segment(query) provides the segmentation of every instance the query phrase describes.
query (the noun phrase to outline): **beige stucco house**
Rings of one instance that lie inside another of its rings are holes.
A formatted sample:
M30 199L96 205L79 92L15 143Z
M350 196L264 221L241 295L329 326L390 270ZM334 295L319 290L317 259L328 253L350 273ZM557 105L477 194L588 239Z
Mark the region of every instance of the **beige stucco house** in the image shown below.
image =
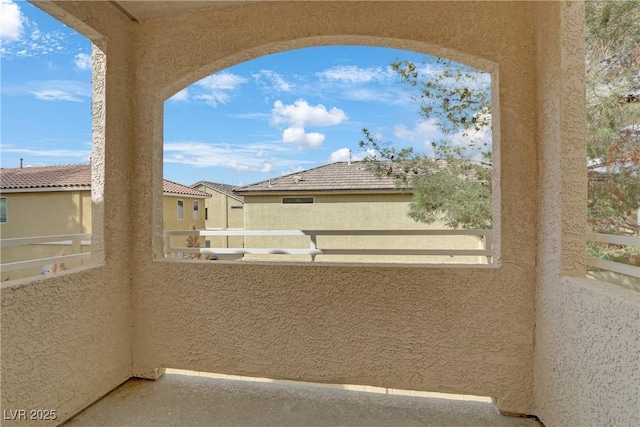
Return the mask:
M243 197L233 191L238 187L230 185L212 182L210 181L200 181L190 186L193 188L211 195L205 202L205 224L207 229L212 230L240 229L244 229L244 206ZM219 247L224 248L239 247L243 247L243 237L237 236L210 236L206 238L207 247Z
M302 230L309 234L314 230L360 231L364 233L368 230L436 230L445 228L442 223L425 224L416 222L407 216L412 197L410 190L397 190L394 180L389 177L377 177L361 162L338 162L285 175L235 189L236 193L244 196L245 212L245 226L247 230ZM323 249L388 249L390 253L382 255L362 254L322 254L314 257L314 261L433 263L486 263L488 258L479 256L417 255L392 255L391 250L398 249L407 250L458 249L479 250L485 246L477 236L397 235L355 235L317 235L316 246ZM245 240L245 248L310 248L310 238L305 236L247 236ZM245 255L244 260L310 260L310 255Z
M0 223L0 235L1 239L92 233L91 167L87 164L16 168L0 168L0 196L3 214ZM187 230L192 226L201 229L205 228L204 205L210 195L168 180L163 180L163 228L175 230ZM91 251L91 243L86 239L80 240L72 244L65 237L60 244L52 243L5 248L0 253L0 263L6 263L34 259L52 257L58 254L70 254ZM41 268L32 268L23 270L1 273L1 280L29 277L39 274ZM82 261L66 263L67 269L82 265Z
M2 409L56 409L57 419L38 422L39 426L59 425L131 377L158 378L166 367L237 375L490 396L502 413L536 414L546 426L640 426L640 294L585 277L586 134L584 52L584 6L583 2L543 1L530 2L436 1L343 2L321 1L132 2L120 1L33 1L36 5L93 41L93 145L91 170L92 264L72 271L1 283L1 367ZM163 257L163 102L184 87L224 68L264 55L304 47L336 44L385 46L443 56L492 73L494 238L495 264L470 266L309 263L180 262ZM31 425L32 421L13 420L2 425Z

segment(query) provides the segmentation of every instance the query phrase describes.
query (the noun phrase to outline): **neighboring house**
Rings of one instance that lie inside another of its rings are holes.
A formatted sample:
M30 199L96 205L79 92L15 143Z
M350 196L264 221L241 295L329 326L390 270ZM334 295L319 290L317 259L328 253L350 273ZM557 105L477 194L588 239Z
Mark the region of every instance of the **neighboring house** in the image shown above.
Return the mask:
M193 188L211 195L205 202L205 223L207 229L244 229L244 204L243 197L233 192L236 187L230 185L205 181L200 181L190 186ZM234 247L242 247L243 241L243 237L207 237L207 244L211 247L221 247L225 248Z
M0 235L2 239L26 237L91 233L91 179L90 164L13 168L0 168ZM179 230L187 230L193 225L197 229L205 229L204 207L205 201L210 195L192 188L169 181L163 180L164 229ZM0 262L5 263L23 260L50 257L62 253L67 254L90 251L89 244L73 246L69 244L44 244L5 248L0 255ZM2 273L1 279L31 276L38 273L38 269ZM68 267L76 266L80 263L70 263Z
M408 217L408 210L412 197L410 190L398 190L393 179L389 177L378 178L360 162L338 162L263 181L255 184L237 188L235 192L244 197L244 208L245 229L250 230L369 230L375 229L392 230L444 229L444 225L440 223L426 224L416 222ZM415 249L481 249L481 240L472 236L392 236L318 236L318 246L328 248ZM486 258L477 256L457 257L442 256L330 255L318 255L316 261L381 261L447 263L452 262L486 262ZM246 237L245 246L261 248L309 248L309 239L305 237L260 237ZM299 259L304 256L281 256L282 260ZM259 259L259 256L246 256L245 259Z

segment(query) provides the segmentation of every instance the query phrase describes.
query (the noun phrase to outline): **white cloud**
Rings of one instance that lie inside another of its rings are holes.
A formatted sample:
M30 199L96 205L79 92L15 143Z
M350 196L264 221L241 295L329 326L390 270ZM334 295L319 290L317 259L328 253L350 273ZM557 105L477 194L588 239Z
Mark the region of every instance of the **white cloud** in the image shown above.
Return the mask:
M240 113L228 114L228 117L235 118L243 119L260 120L268 119L271 115L267 113L254 112L252 113Z
M459 131L451 136L451 142L455 145L464 147L472 144L480 149L489 148L492 146L492 135L491 126L489 125L477 131L474 128L466 131Z
M325 137L323 134L315 132L306 133L305 126L330 126L339 124L348 119L343 110L334 107L329 110L322 104L314 106L309 105L307 101L300 99L291 104L285 105L279 100L275 102L271 114L271 125L289 125L283 132L282 139L285 144L294 144L300 149L312 149L320 147L324 141Z
M28 95L34 95L38 100L51 101L60 100L76 102L81 102L91 96L91 82L72 80L42 80L40 81L30 81L17 85L2 85L2 94L7 95L19 96Z
M275 102L272 111L271 123L275 125L283 124L287 124L293 127L318 126L328 126L340 124L348 119L344 111L333 106L330 111L323 105L310 106L307 101L300 99L289 105L285 105L279 100Z
M92 58L90 54L83 53L79 53L74 56L76 57L75 58L74 63L77 68L81 70L90 70L92 65Z
M315 132L310 133L306 133L304 128L300 127L289 127L283 131L282 138L284 143L287 144L291 143L295 144L300 148L314 149L321 146L325 138L323 134Z
M37 149L13 148L9 145L3 145L0 146L3 153L11 153L23 155L27 158L32 157L55 158L60 158L75 159L79 162L88 161L91 155L91 150L66 149L62 148L53 149L45 148Z
M463 66L461 75L458 79L453 75L450 77L442 78L442 73L447 69L452 70L452 68L439 63L431 63L427 64L424 64L418 67L419 81L425 81L437 75L441 79L440 84L446 87L449 86L466 86L473 90L482 90L490 88L491 78L491 74L469 67Z
M281 75L274 71L264 69L252 75L253 79L257 82L260 83L264 80L271 84L272 87L277 90L287 92L291 91L294 86L293 84L286 81Z
M227 72L221 72L208 76L194 84L206 90L206 92L198 94L193 97L194 99L203 100L209 105L216 108L218 105L227 103L231 97L229 92L235 90L241 85L247 82L247 78Z
M371 157L375 156L375 152L372 148L365 151L357 153L353 153L349 148L341 148L332 152L329 157L329 163L341 162L352 161L358 161L362 160L367 157Z
M187 88L181 90L168 99L171 101L178 102L183 102L188 101L189 97L189 93Z
M227 103L230 98L230 95L224 92L212 92L208 94L204 94L196 95L195 94L194 99L200 100L204 100L206 104L213 107L217 107L219 104L223 104Z
M248 81L243 77L227 72L221 72L209 76L200 80L196 84L203 87L208 89L221 90L231 90L235 89L240 85Z
M344 91L343 95L346 99L358 101L380 101L387 100L388 96L385 92L367 88L359 88L355 89L351 88Z
M390 79L394 74L393 70L388 67L384 68L378 67L361 68L354 65L348 65L344 66L336 66L315 74L322 79L347 83L366 83L376 81L384 81Z
M266 143L232 144L218 143L207 143L196 141L170 142L164 144L164 161L168 163L186 164L196 167L221 167L240 172L272 172L276 167L289 168L301 163L312 163L275 156L285 151L281 145Z
M443 139L444 135L440 129L438 124L438 120L434 118L429 119L417 122L412 129L407 128L405 124L399 124L394 127L394 136L399 139L409 141L413 141L417 139L420 139L426 142Z
M397 139L405 141L418 141L421 145L426 155L430 156L434 155L432 143L447 140L451 146L462 147L464 153L472 158L477 157L479 151L484 151L491 148L492 144L492 137L491 126L485 127L479 131L472 129L465 131L461 130L453 134L448 135L442 132L439 126L437 119L433 118L427 120L416 122L412 128L408 128L404 123L394 126L394 135Z
M26 18L23 16L17 3L16 3L11 0L0 0L0 39L2 42L18 40L22 37L23 27L23 22Z
M26 16L22 15L16 3L6 0L0 0L0 54L5 58L10 58L14 56L27 57L34 57L40 55L58 54L66 52L69 45L67 39L71 33L59 30L55 30L44 33L39 30L37 23L29 20ZM15 11L18 11L19 20L16 18Z
M403 124L399 124L394 127L394 136L399 139L404 140L411 140L415 139L415 133L414 131L409 129Z
M82 102L82 99L68 92L61 90L52 89L43 90L30 92L39 100L46 101L63 101Z

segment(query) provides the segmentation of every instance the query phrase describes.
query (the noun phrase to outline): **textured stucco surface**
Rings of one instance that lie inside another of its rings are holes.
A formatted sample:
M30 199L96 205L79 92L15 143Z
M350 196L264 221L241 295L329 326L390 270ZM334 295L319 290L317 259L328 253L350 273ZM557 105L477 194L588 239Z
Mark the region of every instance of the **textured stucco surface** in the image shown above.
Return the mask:
M311 381L359 383L413 389L449 391L493 396L501 410L528 413L533 411L533 354L537 172L535 134L535 112L530 105L535 96L534 66L535 44L530 3L388 2L273 2L145 21L135 28L135 146L134 161L140 166L131 184L141 196L132 202L136 209L133 256L135 260L133 304L136 308L134 334L134 374L160 366ZM503 199L496 213L498 233L502 233L502 267L489 270L406 267L396 268L287 265L189 264L150 261L151 254L161 257L161 221L156 197L162 165L162 101L186 85L227 66L280 50L326 44L375 44L444 55L491 72L496 80L500 71L499 118L495 148L500 150L500 171L495 180Z
M637 309L632 299L625 300L561 276L584 274L584 107L581 4L545 2L264 2L132 23L108 2L41 2L44 9L95 40L94 67L107 73L94 73L94 137L92 197L93 241L105 266L2 289L2 408L52 404L66 417L113 388L125 378L162 367L319 382L347 383L492 396L503 412L538 413L547 425L570 425L573 418L588 424L630 419L636 387L632 355L638 352L623 338L636 332ZM494 194L501 196L494 215L501 253L499 268L403 266L325 265L175 262L162 260L162 102L181 88L227 66L278 51L325 44L365 44L394 47L445 56L491 72L494 91L494 160L499 167L493 181ZM588 405L603 389L607 406Z
M508 294L513 284L500 282L498 270L422 269L422 276L415 275L416 269L367 267L179 263L159 262L161 280L155 279L151 285L157 289L136 301L137 313L157 311L163 315L138 316L137 334L143 331L146 337L137 336L136 360L151 360L155 365L233 374L332 383L348 383L493 396L510 396L521 391L515 384L524 382L529 354L530 325L520 321L508 326L509 335L506 339L503 318L521 318L523 307L511 304L509 298L497 298L489 303L485 294Z
M57 411L57 420L46 422L27 419L18 423L26 425L56 425L102 396L131 376L131 316L129 248L130 209L128 183L130 175L131 118L130 103L126 101L130 93L129 23L107 2L36 2L38 6L92 39L96 46L93 50L94 63L93 76L92 117L94 132L91 209L92 221L92 245L98 249L95 258L96 266L58 276L13 282L1 285L1 326L2 410L37 409ZM3 420L3 425L14 425L10 420Z
M547 426L613 426L628 427L640 425L640 293L587 278L564 278L550 286L543 287L538 297L538 307L536 343L536 413Z
M17 422L3 419L2 425L56 425L105 394L130 376L130 322L128 296L130 291L118 273L108 273L104 267L93 267L74 273L62 273L56 277L40 278L36 280L14 281L12 286L3 285L1 292L1 317L2 411L31 410L56 410L57 421L24 420Z
M540 172L540 203L538 257L538 285L536 307L535 387L536 413L547 426L634 426L640 424L640 294L593 280L576 277L584 274L584 242L586 194L586 126L585 117L583 7L581 3L557 3L536 5L538 100L538 121Z

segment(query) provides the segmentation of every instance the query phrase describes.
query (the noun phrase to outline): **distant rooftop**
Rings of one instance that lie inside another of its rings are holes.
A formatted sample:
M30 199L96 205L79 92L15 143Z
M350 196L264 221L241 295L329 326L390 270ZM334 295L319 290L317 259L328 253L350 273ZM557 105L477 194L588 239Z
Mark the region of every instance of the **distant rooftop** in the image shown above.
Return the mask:
M209 181L200 181L193 184L190 188L195 188L199 186L206 186L210 188L218 191L223 194L233 198L242 202L244 198L233 191L239 187L227 184L217 183Z
M238 188L234 191L239 194L266 193L295 192L370 192L381 193L398 192L393 178L385 176L377 177L371 171L366 168L365 163L358 161L356 162L339 162L301 171Z
M80 164L76 165L65 165L12 168L0 168L0 191L18 192L19 190L32 191L90 190L91 186L91 173L89 164ZM210 197L210 194L164 179L163 188L164 193L178 194L199 197Z

